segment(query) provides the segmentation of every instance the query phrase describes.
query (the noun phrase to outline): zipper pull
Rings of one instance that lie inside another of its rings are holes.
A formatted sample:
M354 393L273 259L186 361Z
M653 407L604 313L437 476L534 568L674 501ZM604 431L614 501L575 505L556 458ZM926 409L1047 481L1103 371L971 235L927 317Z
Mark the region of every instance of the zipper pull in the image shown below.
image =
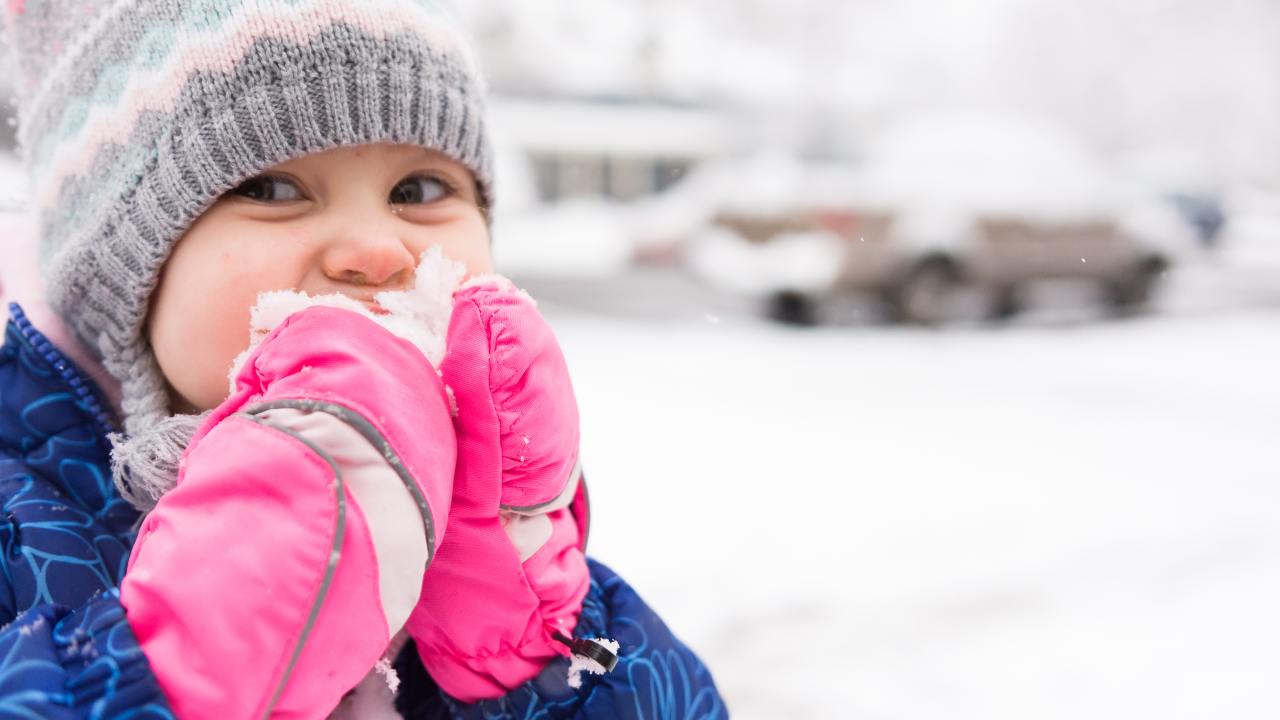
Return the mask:
M577 688L581 686L581 672L585 670L597 675L602 675L613 670L617 665L619 658L619 644L616 640L600 638L584 638L570 639L558 631L554 631L552 637L569 648L573 656L569 670L569 687Z

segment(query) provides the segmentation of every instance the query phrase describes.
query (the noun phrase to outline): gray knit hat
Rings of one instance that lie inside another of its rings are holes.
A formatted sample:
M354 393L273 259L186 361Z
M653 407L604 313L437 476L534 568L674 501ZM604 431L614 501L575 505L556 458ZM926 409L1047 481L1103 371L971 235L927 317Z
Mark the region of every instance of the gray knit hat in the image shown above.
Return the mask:
M454 13L445 3L427 0L10 0L4 13L4 35L18 73L19 141L30 174L40 229L40 263L50 304L121 384L125 429L129 435L150 432L171 421L164 381L143 331L149 299L175 241L221 194L273 164L337 146L387 141L437 149L468 167L476 177L486 204L491 203L491 156L484 125L484 86Z

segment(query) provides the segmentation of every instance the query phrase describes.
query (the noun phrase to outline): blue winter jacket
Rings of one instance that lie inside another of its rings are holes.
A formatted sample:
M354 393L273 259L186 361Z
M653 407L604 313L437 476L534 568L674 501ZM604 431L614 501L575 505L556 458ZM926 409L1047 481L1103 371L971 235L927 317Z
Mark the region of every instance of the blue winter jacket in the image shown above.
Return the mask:
M128 623L117 589L125 571L138 514L118 494L110 477L108 435L115 423L94 383L28 322L18 305L11 305L0 360L0 620L0 718L170 718L174 716ZM394 663L402 681L396 707L405 718L722 718L728 715L707 669L619 576L592 560L590 588L575 635L613 638L621 642L620 664L605 676L586 675L581 689L571 690L565 681L567 661L556 661L535 679L498 700L463 706L444 695L428 677L410 644Z

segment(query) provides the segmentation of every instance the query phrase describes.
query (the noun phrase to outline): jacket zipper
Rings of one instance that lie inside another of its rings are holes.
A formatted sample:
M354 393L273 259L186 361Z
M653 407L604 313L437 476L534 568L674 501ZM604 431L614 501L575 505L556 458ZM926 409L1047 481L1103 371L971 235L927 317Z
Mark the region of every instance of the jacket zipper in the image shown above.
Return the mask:
M10 315L24 341L49 365L57 370L63 383L73 392L79 406L91 416L101 437L118 431L111 414L101 400L96 384L90 379L40 332L31 323L18 303L9 303Z

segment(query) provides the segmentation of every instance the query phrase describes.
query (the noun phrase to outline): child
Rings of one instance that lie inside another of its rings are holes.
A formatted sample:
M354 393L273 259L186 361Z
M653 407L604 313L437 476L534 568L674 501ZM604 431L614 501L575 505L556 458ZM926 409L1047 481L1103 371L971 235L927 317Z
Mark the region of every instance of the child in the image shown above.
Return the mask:
M588 508L577 464L577 415L562 355L532 302L490 272L488 216L493 190L480 80L451 14L429 0L99 0L8 0L3 27L19 71L20 139L32 175L43 287L48 335L15 303L0 352L0 542L0 566L0 710L25 717L625 717L724 717L726 713L708 672L618 576L584 557ZM468 276L434 326L398 337L390 311L439 272L448 276L453 262ZM268 290L339 296L271 321L249 311ZM570 656L597 674L569 676ZM22 278L7 248L5 278Z

